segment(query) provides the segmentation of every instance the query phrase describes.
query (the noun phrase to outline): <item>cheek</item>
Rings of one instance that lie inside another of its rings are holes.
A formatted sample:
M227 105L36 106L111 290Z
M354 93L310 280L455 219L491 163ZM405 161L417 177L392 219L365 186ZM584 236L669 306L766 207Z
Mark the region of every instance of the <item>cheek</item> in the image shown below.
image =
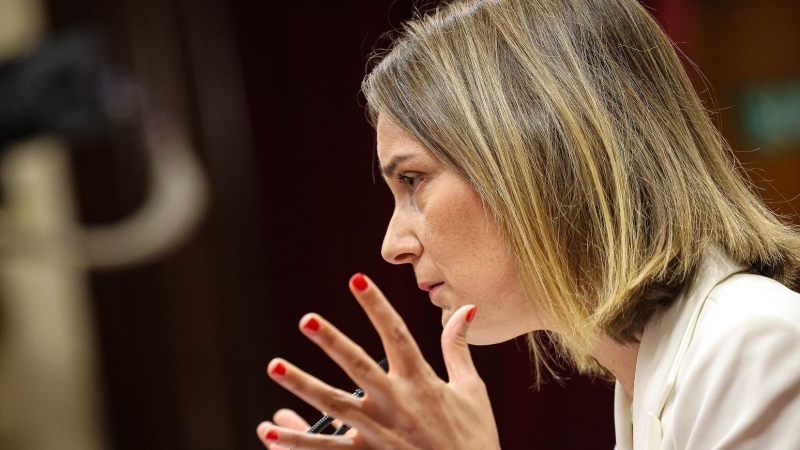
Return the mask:
M496 298L508 284L510 278L516 277L516 272L504 241L490 211L484 207L479 195L466 182L452 183L452 188L440 195L433 195L425 210L425 223L423 235L423 245L453 289L483 296L488 295Z

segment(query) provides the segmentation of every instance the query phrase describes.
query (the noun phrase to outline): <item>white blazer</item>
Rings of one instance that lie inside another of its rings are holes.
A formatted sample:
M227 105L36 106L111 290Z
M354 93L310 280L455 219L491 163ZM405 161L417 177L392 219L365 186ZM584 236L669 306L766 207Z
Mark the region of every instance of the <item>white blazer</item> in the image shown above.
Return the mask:
M734 262L716 248L710 251L693 288L666 310L656 315L644 328L636 367L633 400L628 396L617 381L615 395L616 450L800 450L800 294L769 278L745 272L749 269Z

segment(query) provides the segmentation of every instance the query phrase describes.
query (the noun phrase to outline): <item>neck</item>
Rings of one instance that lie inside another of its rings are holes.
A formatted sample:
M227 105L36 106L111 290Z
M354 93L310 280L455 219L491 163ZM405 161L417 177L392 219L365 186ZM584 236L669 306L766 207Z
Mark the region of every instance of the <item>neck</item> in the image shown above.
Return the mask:
M615 342L608 337L599 344L591 354L596 360L613 374L620 383L624 391L633 399L636 364L639 350L639 344L635 343L626 345L620 344ZM641 335L637 336L641 340Z

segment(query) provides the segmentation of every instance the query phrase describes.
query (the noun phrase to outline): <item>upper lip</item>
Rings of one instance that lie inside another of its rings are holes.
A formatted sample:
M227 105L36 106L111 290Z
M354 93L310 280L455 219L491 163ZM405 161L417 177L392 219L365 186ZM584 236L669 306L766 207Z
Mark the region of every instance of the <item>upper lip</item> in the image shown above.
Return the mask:
M443 281L435 281L431 282L423 282L418 284L419 288L422 290L430 292L434 287L438 285L443 283Z

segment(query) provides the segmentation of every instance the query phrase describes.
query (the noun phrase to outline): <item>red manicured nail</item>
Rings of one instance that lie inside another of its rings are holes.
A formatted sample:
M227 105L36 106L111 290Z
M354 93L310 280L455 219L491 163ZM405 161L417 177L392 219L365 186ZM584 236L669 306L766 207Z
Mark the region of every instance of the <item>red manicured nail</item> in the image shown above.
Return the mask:
M362 273L358 273L353 277L352 281L353 285L358 291L362 291L366 290L368 286L367 282Z
M302 327L306 329L315 332L319 330L320 325L318 321L318 320L313 317L311 317Z
M266 440L277 441L278 439L278 433L274 430L269 430L271 431L267 432L265 436Z
M273 369L271 372L274 375L282 376L285 375L286 371L286 367L282 363L278 363Z
M466 321L471 324L477 311L477 306L475 306L471 309L470 309L466 317Z

